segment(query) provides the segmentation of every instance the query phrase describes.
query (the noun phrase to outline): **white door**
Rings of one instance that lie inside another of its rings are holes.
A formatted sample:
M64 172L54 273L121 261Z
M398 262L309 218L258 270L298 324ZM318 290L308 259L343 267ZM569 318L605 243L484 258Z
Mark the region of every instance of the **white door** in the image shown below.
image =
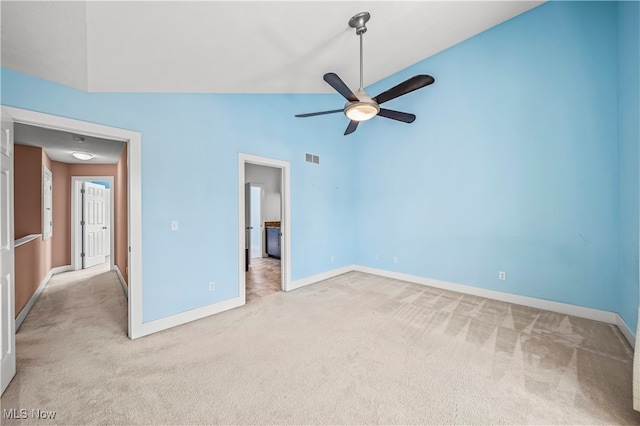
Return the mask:
M88 182L83 182L83 189L83 269L105 262L104 241L104 237L106 228L104 215L105 191L106 188L102 185L95 184Z
M109 256L111 253L111 190L107 187L105 191L104 214L104 218L106 228L104 236L104 242L105 240L104 248L104 252L105 256Z
M251 186L251 225L250 223L251 229L251 259L263 257L263 248L264 246L262 242L262 205L261 201L263 188L255 184Z
M251 234L251 184L246 182L245 187L245 247L245 271L249 271L248 270L250 264Z
M0 346L1 364L0 376L1 392L5 390L15 374L16 370L15 340L14 273L14 244L13 201L13 120L6 114L2 114L1 127L0 162L0 297L0 318L1 340Z

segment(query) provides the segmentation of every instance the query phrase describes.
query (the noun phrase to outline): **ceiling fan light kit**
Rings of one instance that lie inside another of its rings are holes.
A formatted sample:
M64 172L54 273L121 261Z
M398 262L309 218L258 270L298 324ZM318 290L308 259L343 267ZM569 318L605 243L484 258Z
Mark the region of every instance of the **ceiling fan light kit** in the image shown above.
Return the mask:
M431 84L435 81L433 77L423 74L415 76L372 98L365 91L363 87L363 40L362 36L367 30L366 25L371 15L367 12L361 12L352 17L349 21L349 26L355 29L360 39L360 86L355 95L336 73L328 73L322 78L348 101L342 109L301 114L296 115L296 117L308 117L343 112L350 120L344 135L352 134L357 128L359 122L369 120L377 115L387 118L407 123L415 121L416 115L398 111L380 108L380 104L411 92Z

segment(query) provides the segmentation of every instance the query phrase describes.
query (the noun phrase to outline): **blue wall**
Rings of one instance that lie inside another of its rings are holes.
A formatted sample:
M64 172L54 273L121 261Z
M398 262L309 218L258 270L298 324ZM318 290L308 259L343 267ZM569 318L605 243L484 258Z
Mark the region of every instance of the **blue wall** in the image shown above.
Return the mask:
M639 266L638 262L639 250L639 228L640 216L639 209L640 175L639 171L640 163L640 42L640 2L620 2L618 8L619 30L619 64L618 68L619 82L618 88L619 156L619 205L620 223L619 227L620 249L619 257L620 307L619 311L629 326L635 331L637 326L637 312L639 300Z
M2 69L2 104L140 131L143 136L142 192L144 322L233 297L237 288L237 154L243 152L291 161L292 171L292 279L299 279L353 263L496 290L618 312L635 329L638 298L638 130L637 3L587 2L549 2L375 84L367 92L376 94L419 72L434 75L435 85L390 102L385 107L416 113L419 117L412 126L379 117L361 125L353 136L342 137L347 120L338 114L305 119L292 118L295 113L333 109L344 102L338 95L88 94L8 70ZM305 151L321 155L321 166L303 163ZM635 79L635 92L627 97L626 87L617 83ZM170 220L180 220L180 232L169 231ZM498 281L498 270L507 272L507 281ZM217 282L215 293L208 292L209 280Z
M89 94L26 75L2 69L2 104L138 131L142 133L143 321L149 321L237 296L238 276L238 153L243 152L291 161L291 202L292 280L299 279L353 263L352 216L343 212L353 212L352 199L351 145L346 143L339 129L346 125L346 118L338 116L316 120L293 119L296 113L333 108L344 103L339 95L304 96L280 95L120 94ZM321 156L320 166L304 163L304 152L312 152ZM179 232L170 232L170 220L179 220ZM216 281L216 292L209 292L209 281Z
M356 159L358 228L357 263L364 265L473 286L612 311L618 311L617 254L618 249L617 180L617 5L613 3L549 2L377 83L370 91L372 96L414 74L425 73L435 76L435 85L385 104L388 108L417 113L418 118L412 126L377 118L358 130ZM498 271L506 271L507 281L498 280Z

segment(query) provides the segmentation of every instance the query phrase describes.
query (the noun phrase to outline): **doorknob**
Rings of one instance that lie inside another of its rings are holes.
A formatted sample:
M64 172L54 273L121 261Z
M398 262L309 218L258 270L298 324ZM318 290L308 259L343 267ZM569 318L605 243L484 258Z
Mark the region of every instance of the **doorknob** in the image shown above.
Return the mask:
M101 228L103 229L107 229L107 227L105 226L103 227Z
M249 226L247 226L246 229L253 229L253 227Z

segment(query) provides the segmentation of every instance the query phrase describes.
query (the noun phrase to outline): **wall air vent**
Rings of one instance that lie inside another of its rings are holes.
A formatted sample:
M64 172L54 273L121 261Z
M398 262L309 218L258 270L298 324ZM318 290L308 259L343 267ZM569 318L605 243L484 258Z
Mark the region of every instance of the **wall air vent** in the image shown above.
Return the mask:
M318 164L319 164L319 156L314 154L309 153L305 153L305 162L309 163Z

